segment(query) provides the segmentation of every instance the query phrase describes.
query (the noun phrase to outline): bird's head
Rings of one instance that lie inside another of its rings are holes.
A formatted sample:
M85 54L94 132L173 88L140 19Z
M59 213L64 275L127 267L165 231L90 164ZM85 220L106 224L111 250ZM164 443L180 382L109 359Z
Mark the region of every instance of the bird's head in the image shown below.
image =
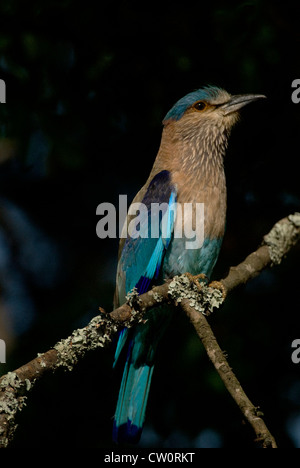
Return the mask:
M239 115L239 110L249 103L265 97L264 95L254 94L236 95L232 95L220 88L212 86L208 86L195 91L188 94L179 100L170 110L164 118L163 123L165 127L171 124L175 124L176 128L184 130L190 129L194 135L197 131L205 128L207 131L207 125L227 131L230 131L231 127L237 122Z

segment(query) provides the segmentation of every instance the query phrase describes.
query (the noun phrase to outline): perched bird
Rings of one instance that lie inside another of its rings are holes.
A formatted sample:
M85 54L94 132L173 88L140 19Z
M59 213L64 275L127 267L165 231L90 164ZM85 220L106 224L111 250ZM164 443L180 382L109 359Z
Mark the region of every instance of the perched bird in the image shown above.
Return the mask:
M225 228L226 208L226 185L223 162L231 129L238 119L238 111L247 104L265 96L253 94L239 95L231 95L224 90L216 87L209 86L189 93L175 104L164 118L162 138L159 150L150 174L145 184L134 198L133 203L142 203L147 209L141 211L134 225L134 217L129 210L124 229L133 224L135 234L120 241L115 298L115 307L125 302L125 296L135 287L138 293L142 294L151 288L153 284L160 284L167 278L188 272L194 275L202 273L209 278L219 255ZM113 438L116 443L137 443L142 431L157 347L160 340L172 317L172 309L166 305L147 312L147 323L138 325L132 329L125 329L121 332L116 350L115 363L123 348L127 345L127 356L114 421ZM199 227L193 218L197 202L204 204L204 238L202 244L193 248L187 248L187 238L182 224L190 222L196 234ZM193 213L189 217L177 216L177 211L167 207L190 204ZM161 216L151 214L151 205L155 203L163 204ZM156 229L156 236L151 236L150 225Z

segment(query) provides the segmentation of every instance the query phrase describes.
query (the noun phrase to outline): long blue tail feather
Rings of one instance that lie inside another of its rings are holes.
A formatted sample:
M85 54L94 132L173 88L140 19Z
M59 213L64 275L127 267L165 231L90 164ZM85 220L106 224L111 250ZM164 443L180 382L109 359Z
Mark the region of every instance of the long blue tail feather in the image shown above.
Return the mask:
M144 422L147 403L152 375L154 366L145 365L135 368L131 360L131 352L129 352L127 358L122 379L116 411L113 429L113 440L117 443L137 443L140 438ZM129 349L132 350L132 342Z

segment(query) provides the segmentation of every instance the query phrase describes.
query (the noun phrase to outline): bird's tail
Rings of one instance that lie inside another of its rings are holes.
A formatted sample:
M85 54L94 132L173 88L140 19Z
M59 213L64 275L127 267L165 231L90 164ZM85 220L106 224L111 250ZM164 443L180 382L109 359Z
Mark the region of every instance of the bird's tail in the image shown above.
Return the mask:
M131 362L131 353L129 352L127 356L127 360L125 366L118 399L113 428L113 440L117 443L137 443L140 438L143 426L152 375L154 366L145 364L137 367Z

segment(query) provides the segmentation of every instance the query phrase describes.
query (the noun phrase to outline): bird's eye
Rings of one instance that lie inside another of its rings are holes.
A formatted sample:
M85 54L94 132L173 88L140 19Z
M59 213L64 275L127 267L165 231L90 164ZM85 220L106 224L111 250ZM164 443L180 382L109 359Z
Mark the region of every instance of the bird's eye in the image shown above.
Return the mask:
M196 102L194 105L194 108L199 111L203 111L206 107L207 106L205 102L203 101L198 101L200 102Z

